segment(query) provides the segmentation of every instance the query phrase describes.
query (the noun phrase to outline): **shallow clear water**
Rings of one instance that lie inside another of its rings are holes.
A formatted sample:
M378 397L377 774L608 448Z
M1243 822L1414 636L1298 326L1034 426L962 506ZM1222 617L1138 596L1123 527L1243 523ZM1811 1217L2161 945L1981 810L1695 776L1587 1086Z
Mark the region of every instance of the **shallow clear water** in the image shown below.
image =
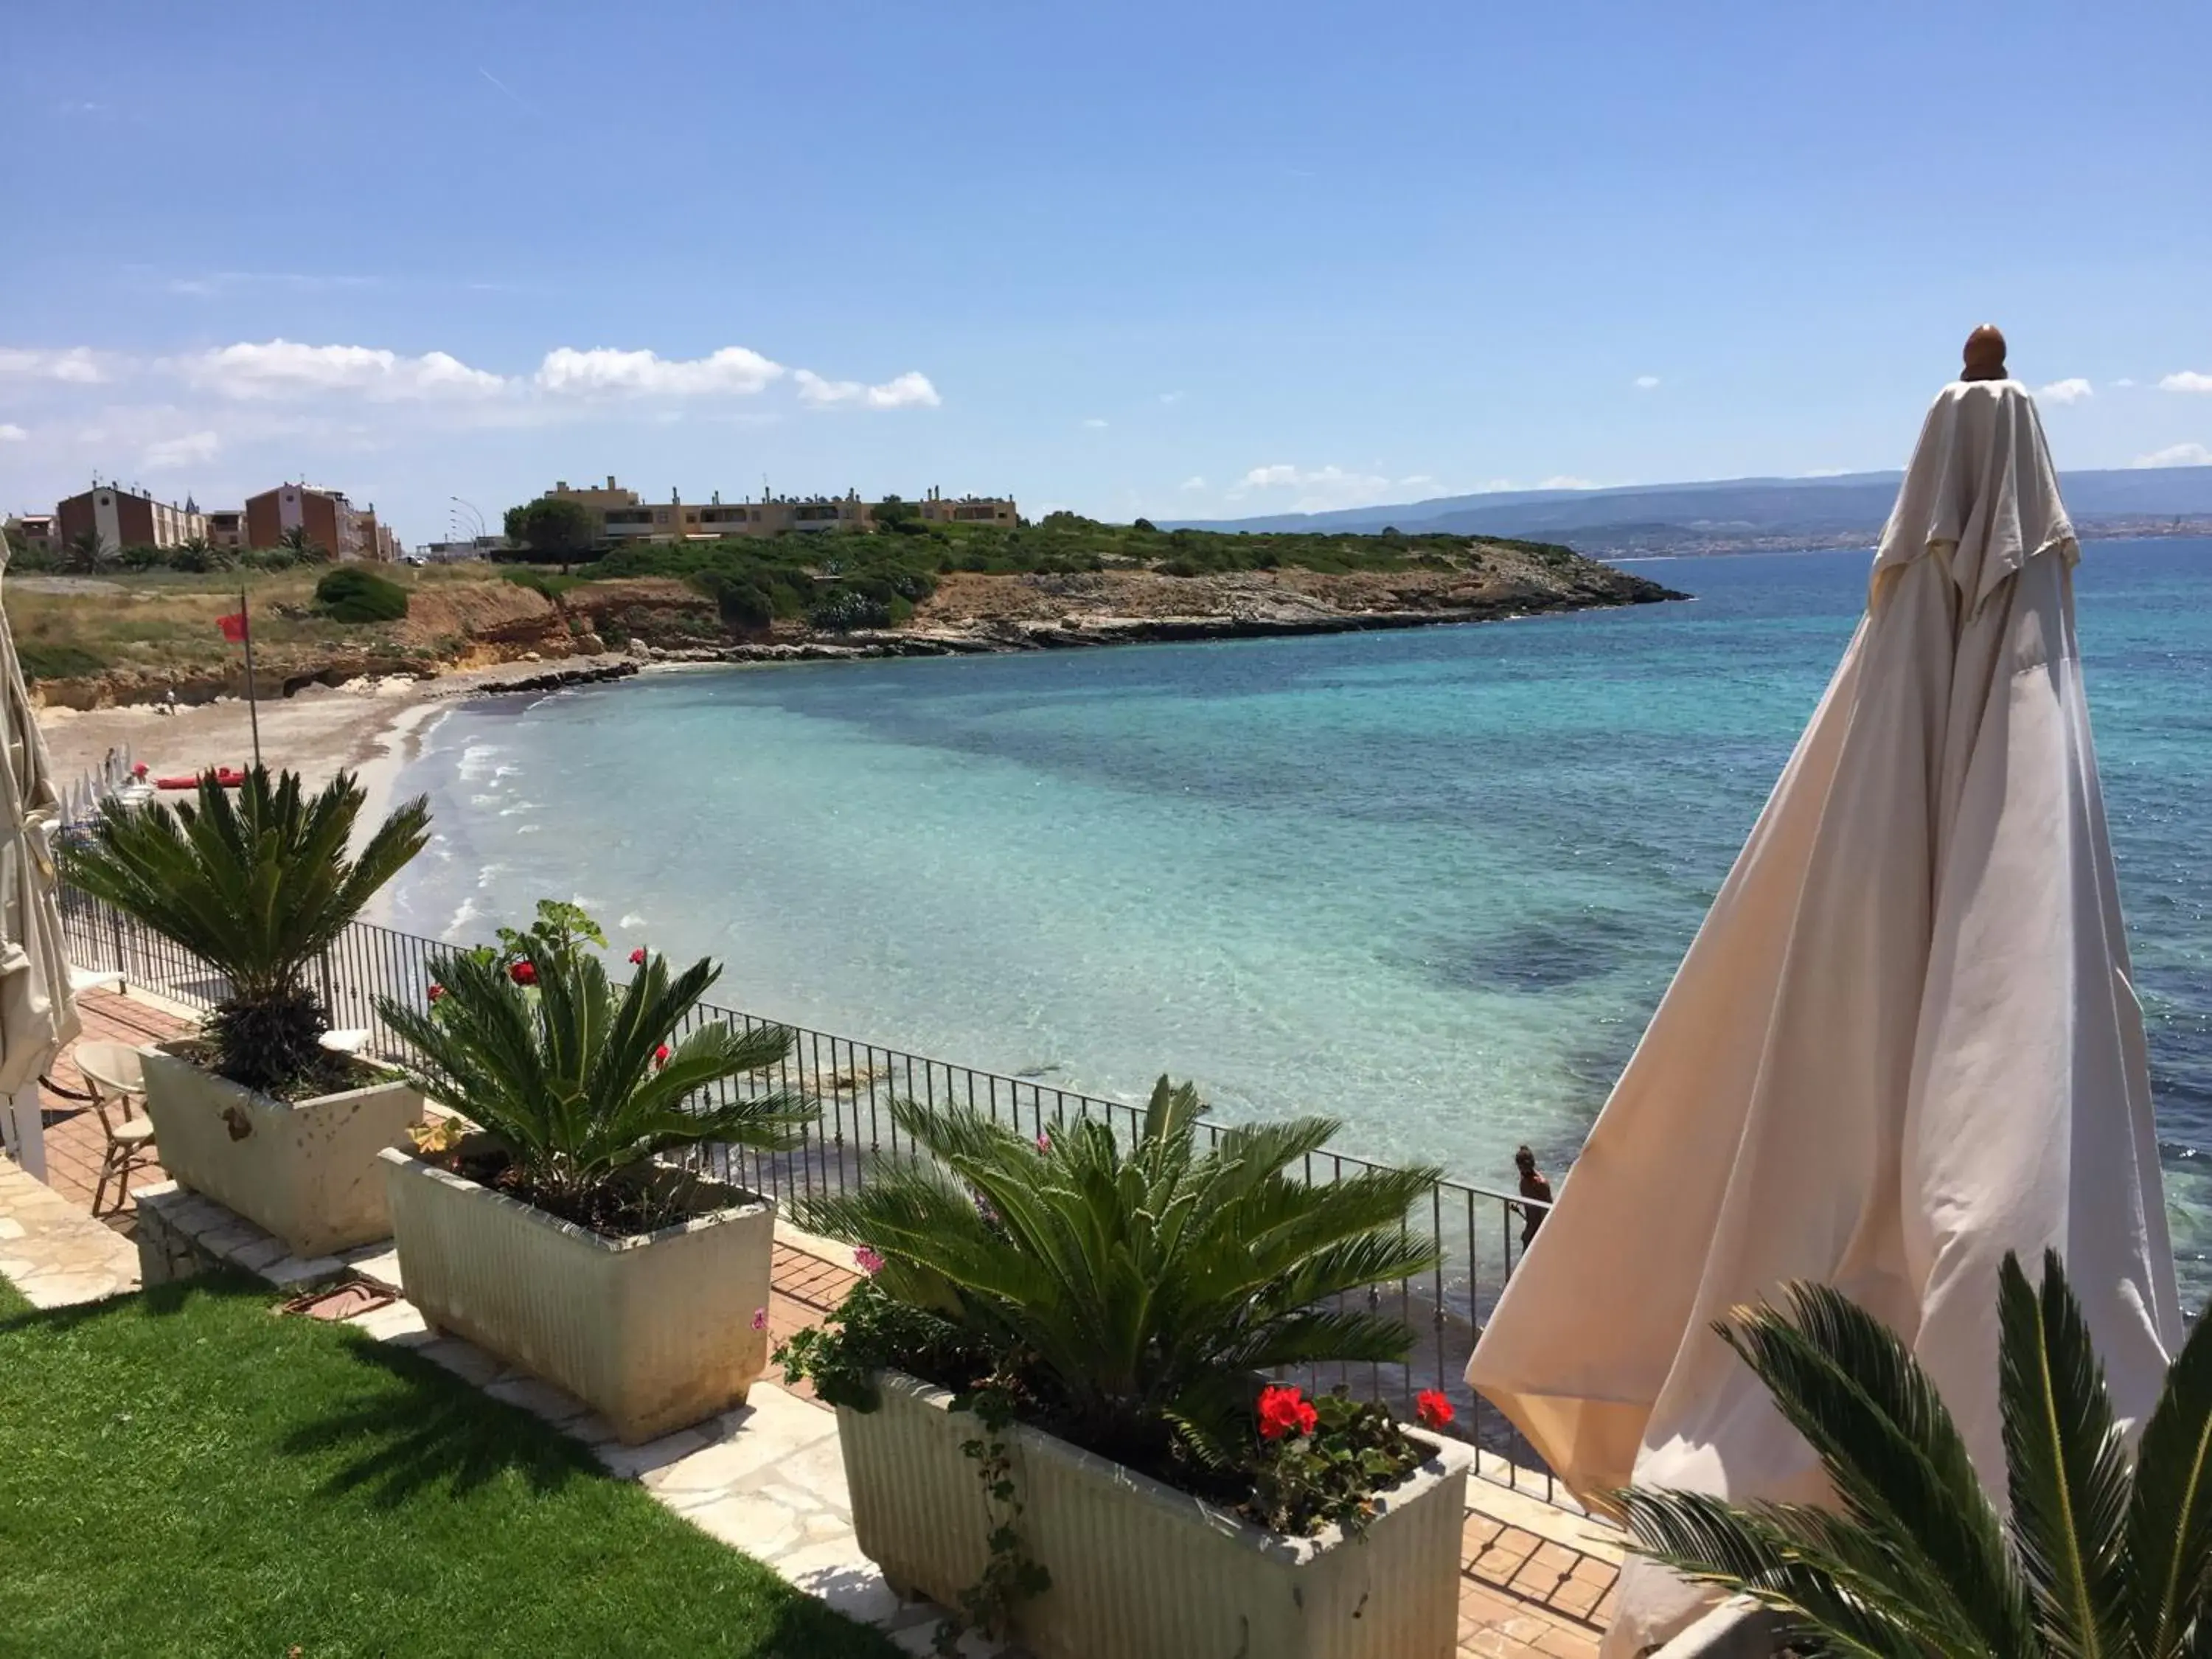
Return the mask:
M459 708L435 726L406 784L431 793L438 837L391 905L395 926L473 939L550 895L587 903L620 939L725 961L717 1001L843 1034L1126 1098L1164 1070L1197 1079L1219 1115L1318 1109L1347 1119L1345 1147L1376 1157L1436 1159L1465 1178L1502 1184L1518 1140L1564 1165L1637 1038L1841 653L1863 603L1867 556L1851 552L1644 562L1638 571L1699 596L1696 604L1410 632L1008 657L701 672ZM2143 993L2184 1273L2201 1280L2212 1235L2212 876L2201 814L2212 798L2212 540L2091 544L2078 574L2080 625L2118 860Z

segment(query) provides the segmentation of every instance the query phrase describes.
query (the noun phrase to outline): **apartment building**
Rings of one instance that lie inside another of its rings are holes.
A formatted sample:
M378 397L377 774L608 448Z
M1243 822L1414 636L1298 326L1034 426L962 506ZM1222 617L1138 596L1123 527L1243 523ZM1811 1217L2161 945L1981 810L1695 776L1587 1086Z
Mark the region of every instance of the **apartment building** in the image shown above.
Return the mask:
M685 503L675 490L666 502L647 502L609 474L604 487L574 488L562 480L545 493L547 498L575 501L593 513L605 541L704 539L830 531L868 532L876 527L872 507L853 489L840 496L764 495L725 503L718 491L705 503ZM1018 510L1012 498L945 497L933 488L924 500L914 503L926 521L1017 525Z
M923 500L916 503L924 521L944 523L984 523L1014 528L1019 517L1014 499L964 496L948 500L933 486Z
M11 544L46 552L56 551L63 544L53 514L20 514L9 516L5 522L5 529Z
M137 489L96 483L92 488L58 502L54 517L59 541L65 545L89 533L98 534L101 545L111 551L136 545L169 549L206 535L205 519L189 497L182 507L161 501Z
M207 541L216 549L232 551L241 550L247 547L246 514L242 509L209 511L205 515Z
M339 560L392 560L398 556L398 538L378 521L373 507L356 508L343 491L289 482L248 498L244 507L245 545L256 550L279 547L289 532L301 529L312 543Z

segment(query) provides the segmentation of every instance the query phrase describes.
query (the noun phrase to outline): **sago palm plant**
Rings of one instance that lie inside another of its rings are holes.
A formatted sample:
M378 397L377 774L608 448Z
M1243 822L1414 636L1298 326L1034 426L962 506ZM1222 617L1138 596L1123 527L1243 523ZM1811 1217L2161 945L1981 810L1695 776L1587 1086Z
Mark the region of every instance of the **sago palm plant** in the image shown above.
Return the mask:
M788 1029L771 1026L741 1033L723 1023L707 1024L677 1042L676 1036L720 972L705 958L672 977L664 957L641 953L637 974L617 988L600 960L564 932L515 934L519 952L455 951L432 957L435 1000L427 1010L380 1000L381 1017L416 1056L402 1067L427 1097L447 1104L489 1134L514 1163L524 1197L570 1219L601 1219L627 1205L637 1214L654 1210L650 1184L631 1180L654 1155L712 1141L773 1152L797 1146L816 1111L801 1095L754 1085L714 1103L694 1098L726 1079L754 1077L781 1063L795 1041Z
M208 1024L217 1073L250 1087L280 1091L310 1076L328 1059L319 1045L329 1017L307 970L385 884L422 849L428 838L428 805L421 796L392 811L355 855L349 851L367 795L350 774L340 773L313 797L289 770L275 778L256 765L234 795L209 775L201 779L196 801L131 806L109 801L87 841L64 850L68 879L185 949L228 980L229 988Z
M1032 1139L975 1112L902 1102L892 1109L896 1125L929 1155L872 1175L867 1187L806 1205L809 1224L881 1256L875 1284L887 1296L934 1314L1020 1362L1073 1438L1108 1453L1141 1459L1157 1452L1176 1425L1203 1440L1235 1410L1249 1417L1254 1374L1316 1362L1397 1362L1409 1351L1412 1333L1401 1323L1365 1310L1325 1305L1342 1294L1427 1270L1436 1254L1404 1227L1408 1205L1431 1188L1433 1170L1376 1170L1312 1185L1285 1173L1324 1146L1339 1126L1320 1117L1228 1129L1201 1151L1197 1092L1161 1079L1133 1145L1124 1149L1107 1125L1085 1120Z
M1752 1595L1785 1615L1800 1652L1854 1656L1995 1656L2001 1659L2188 1659L2212 1649L2212 1340L2201 1319L2173 1365L2131 1462L2081 1315L2056 1253L2049 1253L2039 1291L2009 1254L2001 1271L2000 1398L2010 1516L2001 1520L1935 1387L1897 1335L1832 1288L1796 1285L1785 1293L1786 1309L1744 1310L1722 1332L1820 1455L1837 1498L1834 1510L1784 1505L1739 1507L1710 1497L1660 1491L1621 1493L1626 1520L1642 1548L1690 1577Z

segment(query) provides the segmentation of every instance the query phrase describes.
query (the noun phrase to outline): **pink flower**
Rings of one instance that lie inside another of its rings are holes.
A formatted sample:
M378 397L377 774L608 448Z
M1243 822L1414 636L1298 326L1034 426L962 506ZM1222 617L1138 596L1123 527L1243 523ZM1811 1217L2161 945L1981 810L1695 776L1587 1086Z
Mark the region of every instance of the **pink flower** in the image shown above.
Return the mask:
M1036 1135L1035 1143L1038 1152L1042 1154L1049 1155L1052 1150L1052 1143L1048 1132L1041 1132Z
M629 954L629 960L632 965L641 965L645 963L647 953L642 946L634 949Z
M1417 1419L1422 1426L1433 1430L1440 1430L1451 1423L1455 1416L1455 1409L1444 1394L1433 1389L1418 1393L1415 1402Z
M510 979L520 986L530 986L537 983L538 975L534 963L526 959L512 963L508 969Z
M446 988L441 983L433 981L428 986L428 1000L434 1005L447 994Z
M767 1310L763 1307L756 1310L751 1320L751 1328L757 1332L764 1329L767 1324Z
M667 1044L664 1043L657 1047L653 1059L656 1069L665 1066L671 1055L671 1049Z
M1287 1434L1310 1435L1317 1425L1317 1412L1296 1387L1270 1386L1263 1389L1259 1397L1257 1409L1259 1431L1264 1439L1276 1440Z
M885 1264L884 1258L870 1246L863 1245L854 1249L854 1260L864 1273L872 1277L882 1271Z

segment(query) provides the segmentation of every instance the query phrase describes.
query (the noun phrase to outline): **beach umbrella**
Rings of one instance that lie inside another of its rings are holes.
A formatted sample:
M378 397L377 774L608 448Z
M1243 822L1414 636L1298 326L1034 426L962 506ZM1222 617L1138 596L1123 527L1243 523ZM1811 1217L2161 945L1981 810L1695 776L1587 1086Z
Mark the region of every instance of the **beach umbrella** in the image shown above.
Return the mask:
M1996 1304L2002 1257L2062 1251L2123 1413L2141 1423L2182 1334L2145 1058L2076 648L2071 572L2080 555L2032 397L2002 373L2002 337L1978 329L1965 378L1943 388L1929 410L1874 561L1866 616L1534 1243L1511 1275L1467 1370L1574 1491L1596 1496L1635 1483L1753 1499L1821 1501L1827 1494L1814 1455L1711 1326L1792 1279L1835 1285L1904 1336L1955 1414L1984 1486L2003 1501ZM1642 1561L1626 1573L1607 1654L1631 1655L1677 1632L1707 1605L1701 1593Z
M63 805L3 610L0 611L0 1116L9 1122L9 1143L27 1170L44 1178L43 1137L37 1080L57 1053L79 1030L61 921L52 837L62 819ZM4 575L6 554L0 550L0 575Z

